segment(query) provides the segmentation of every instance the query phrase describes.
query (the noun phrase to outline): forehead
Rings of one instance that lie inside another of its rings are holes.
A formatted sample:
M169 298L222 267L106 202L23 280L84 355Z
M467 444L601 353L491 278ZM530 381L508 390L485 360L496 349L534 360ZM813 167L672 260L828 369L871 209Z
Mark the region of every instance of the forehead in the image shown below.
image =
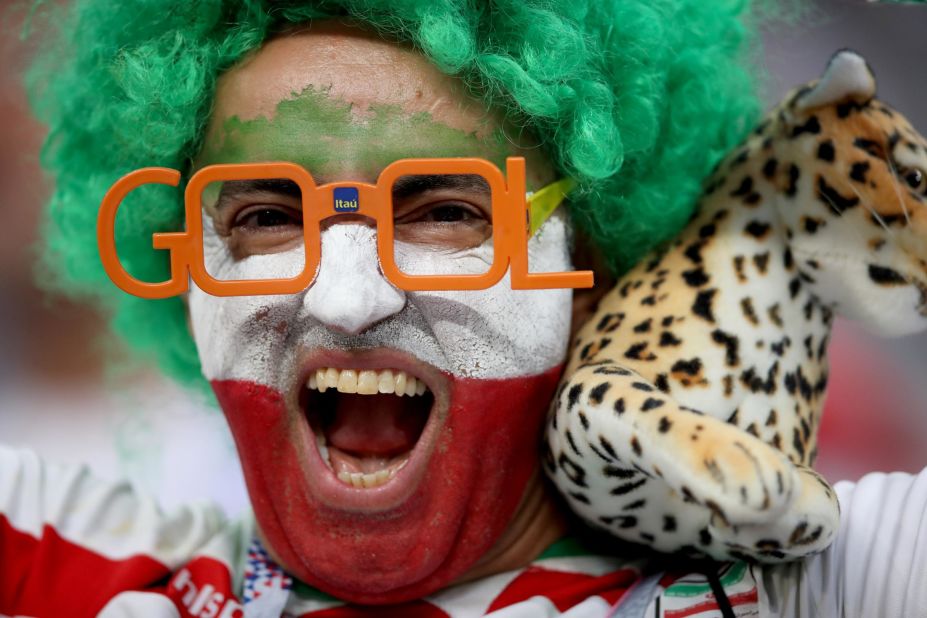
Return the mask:
M467 92L462 80L441 73L419 52L356 27L332 22L318 22L274 37L220 77L203 147L195 162L197 167L210 164L277 160L299 163L311 171L317 181L348 180L372 182L386 165L398 159L428 157L482 157L503 168L506 156L523 156L526 160L528 189L536 190L556 178L551 163L529 132L505 123L504 117Z
M273 118L279 103L310 89L350 105L353 114L362 119L372 106L392 106L407 114L426 113L436 122L462 131L484 133L494 125L482 103L467 94L461 82L442 73L415 50L379 38L376 34L346 25L322 22L278 36L222 76L219 81L212 124L217 125L232 117L247 121L258 117Z

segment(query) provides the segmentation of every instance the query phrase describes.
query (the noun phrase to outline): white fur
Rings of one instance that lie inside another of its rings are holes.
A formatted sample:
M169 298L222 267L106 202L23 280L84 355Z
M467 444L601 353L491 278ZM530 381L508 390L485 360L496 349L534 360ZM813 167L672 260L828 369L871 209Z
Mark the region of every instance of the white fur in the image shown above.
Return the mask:
M805 110L832 104L847 98L852 98L861 102L872 99L876 93L876 84L874 76L868 67L864 58L852 51L846 50L835 55L829 64L824 74L812 90L800 98L798 105L799 110Z

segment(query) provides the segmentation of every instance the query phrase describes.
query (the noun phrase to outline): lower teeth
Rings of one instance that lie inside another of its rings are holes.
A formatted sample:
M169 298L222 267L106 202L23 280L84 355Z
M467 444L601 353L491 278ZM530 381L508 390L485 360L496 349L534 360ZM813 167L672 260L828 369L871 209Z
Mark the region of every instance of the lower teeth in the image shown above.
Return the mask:
M377 487L384 484L395 475L395 471L381 470L374 473L364 474L366 473L353 473L345 471L339 472L337 476L341 481L356 488L370 488Z
M330 460L328 447L324 436L316 433L317 446L321 457L323 461L332 470L332 464Z
M328 467L332 470L332 465L329 458L329 452L328 447L324 445L320 445L319 448L320 455Z
M352 486L356 488L372 488L380 486L386 483L391 479L407 464L407 460L392 469L384 469L371 473L350 472L345 469L337 473L337 478L344 483ZM316 434L317 445L321 458L329 468L333 470L329 452L324 435Z

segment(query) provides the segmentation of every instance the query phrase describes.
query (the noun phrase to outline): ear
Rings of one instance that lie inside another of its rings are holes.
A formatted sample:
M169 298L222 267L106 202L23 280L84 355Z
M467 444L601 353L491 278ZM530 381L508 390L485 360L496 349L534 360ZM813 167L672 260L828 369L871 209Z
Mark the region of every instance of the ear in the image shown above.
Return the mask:
M823 75L811 89L799 95L795 102L795 109L802 111L837 103L842 101L851 100L861 104L869 101L876 96L876 84L874 76L864 58L852 50L841 50L832 57Z

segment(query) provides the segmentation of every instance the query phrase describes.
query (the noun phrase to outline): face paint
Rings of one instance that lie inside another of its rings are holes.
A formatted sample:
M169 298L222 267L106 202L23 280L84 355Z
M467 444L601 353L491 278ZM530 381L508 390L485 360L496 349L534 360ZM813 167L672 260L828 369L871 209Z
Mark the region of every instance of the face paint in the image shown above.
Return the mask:
M323 91L309 87L295 97L281 102L277 107L273 118L260 117L246 121L234 116L225 121L221 134L209 143L198 159L199 167L216 163L237 163L259 161L288 161L302 165L318 179L334 180L346 161L351 162L352 172L370 175L392 161L423 156L427 152L429 157L453 157L472 156L488 159L504 170L505 138L500 130L493 131L485 138L437 123L425 112L407 114L397 105L373 105L362 113L346 102L331 98ZM315 141L308 141L305 136L317 136Z
M318 281L307 293L292 296L217 298L194 289L189 297L192 321L205 372L213 384L237 442L258 520L270 543L298 577L343 598L366 602L396 601L423 595L450 582L481 556L504 529L537 462L536 438L559 373L567 339L570 296L569 290L511 291L507 278L486 292L404 293L392 287L377 271L374 231L364 225L335 225L322 234L323 255ZM300 404L306 371L318 366L364 369L401 369L428 381L436 402L405 468L387 485L373 490L345 487L322 460L307 413ZM288 273L299 269L298 254L255 255L235 263L210 250L207 261L239 278L258 272ZM554 217L530 246L539 266L567 266L564 220ZM358 556L381 556L378 562L366 560L362 574L357 569ZM365 503L368 491L382 494Z
M322 233L322 255L318 278L309 290L300 295L213 297L193 288L190 295L191 314L203 317L194 322L194 336L198 343L204 373L210 378L215 375L245 379L260 377L262 382L282 390L293 377L265 351L268 325L275 331L295 329L297 321L311 321L300 328L314 345L328 348L365 349L383 346L402 350L446 372L470 378L504 378L546 371L563 357L569 326L570 290L512 290L508 275L486 291L405 292L391 285L377 269L376 230L363 224L337 224ZM251 256L235 262L209 224L204 226L204 256L208 271L223 279L246 279L260 276L291 277L303 269L302 247L281 253ZM400 269L440 274L472 274L484 271L492 256L489 244L452 254L404 246L397 247L396 257ZM569 267L568 226L562 215L554 215L528 244L532 268L543 271ZM236 315L257 317L229 323L233 307ZM548 324L549 330L538 332L538 324Z
M353 222L333 224L321 233L322 256L317 280L309 290L290 296L218 298L192 288L189 297L191 324L206 377L210 379L236 440L257 521L270 547L295 577L349 601L386 604L424 596L459 578L490 549L509 523L530 480L538 471L537 440L567 350L571 290L511 291L508 275L491 289L475 292L402 292L385 280L378 268L374 228ZM472 135L434 122L427 116L379 106L356 113L342 102L321 101L317 90L280 104L272 120L229 121L227 134L209 139L202 158L206 163L290 159L331 180L354 177L368 182L393 158L408 156L496 156L496 148ZM401 371L427 386L433 402L418 427L410 429L416 398L391 395L323 395L306 387L318 368ZM207 271L228 279L291 275L302 269L302 249L235 259L207 224L204 246ZM400 269L461 274L484 271L492 249L487 244L458 252L427 252L418 247L396 246ZM532 271L569 270L566 219L555 215L528 244ZM339 479L333 467L365 472L388 466L394 475L386 484L361 489ZM402 448L386 447L390 438Z

